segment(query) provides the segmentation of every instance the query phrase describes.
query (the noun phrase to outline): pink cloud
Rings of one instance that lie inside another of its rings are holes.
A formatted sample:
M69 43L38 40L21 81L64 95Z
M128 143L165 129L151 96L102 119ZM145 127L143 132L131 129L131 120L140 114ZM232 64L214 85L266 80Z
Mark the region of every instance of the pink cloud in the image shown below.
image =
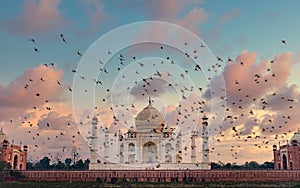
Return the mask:
M182 20L178 21L178 24L182 26L196 34L199 34L199 25L203 23L207 20L208 14L203 8L199 9L200 8L195 8L187 14Z
M197 5L201 4L204 1L200 0L185 1L177 0L163 0L158 3L154 1L149 1L143 2L141 6L144 12L149 19L154 20L161 21L165 21L180 25L188 29L196 34L199 34L199 25L205 22L208 16L207 12L202 8L197 8ZM191 11L187 12L181 19L180 15L181 11L191 8L192 7L194 7ZM161 30L157 30L160 31L161 33Z
M235 63L231 63L226 66L223 74L225 81L227 89L228 99L229 104L234 102L245 107L245 105L253 103L253 99L258 99L263 96L270 92L275 91L283 86L287 81L290 75L291 71L291 61L292 57L291 53L287 52L280 54L276 55L272 64L268 62L263 61L256 63L257 57L257 53L251 53L244 51L236 58ZM242 98L243 102L237 102ZM259 75L258 79L255 75ZM245 98L246 95L250 96Z
M285 52L274 56L272 64L270 61L262 61L258 62L257 57L257 53L250 53L244 50L233 62L229 62L224 69L223 75L226 83L227 99L227 108L228 110L225 117L229 117L231 118L226 118L222 126L223 131L231 130L234 127L242 126L238 130L239 135L242 136L252 135L254 127L258 127L259 131L255 133L265 136L268 135L268 139L275 141L279 141L279 138L287 139L286 135L280 135L277 140L270 138L270 135L281 134L294 131L298 125L299 119L297 114L299 110L298 105L299 101L299 91L297 85L289 85L288 81L290 76L293 63L292 53L288 52ZM246 138L241 137L240 141L242 141ZM251 115L250 110L254 112Z
M178 17L179 12L183 9L189 6L194 6L203 2L202 1L202 0L182 1L180 0L162 0L158 3L154 1L147 1L142 4L142 7L148 17L156 19L167 21L173 20L174 18Z
M39 67L26 70L24 74L17 78L13 81L6 87L0 86L0 117L3 119L10 118L19 114L23 113L26 109L34 107L38 107L44 105L47 101L52 102L59 101L62 93L63 92L62 87L57 85L57 80L61 80L63 74L62 70L56 70L52 68L45 67L44 65L40 65ZM38 92L40 96L36 96ZM44 81L40 80L43 79Z
M69 21L62 17L59 11L58 6L61 0L42 0L38 1L32 0L24 1L22 9L16 18L12 20L8 20L3 23L6 29L14 33L21 34L28 34L32 35L33 34L48 33L59 30L63 28L67 25Z
M59 112L53 111L49 113L42 116L39 120L39 130L56 130L65 131L69 130L74 129L75 125L74 119L71 113L69 115L65 116L61 115Z

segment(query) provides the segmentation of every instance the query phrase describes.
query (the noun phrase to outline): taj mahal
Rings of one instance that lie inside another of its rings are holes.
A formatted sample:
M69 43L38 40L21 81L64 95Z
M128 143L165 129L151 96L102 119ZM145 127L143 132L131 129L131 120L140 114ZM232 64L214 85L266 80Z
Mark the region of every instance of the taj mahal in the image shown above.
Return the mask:
M161 113L153 106L150 97L149 99L149 103L143 110L139 112L135 118L135 126L131 127L125 134L118 133L118 139L117 150L118 162L112 162L108 160L110 151L109 136L108 131L105 132L104 139L104 162L99 162L98 158L98 145L99 145L97 128L98 120L96 116L93 117L92 122L91 136L89 137L90 141L90 170L110 170L126 169L130 170L139 169L178 169L210 169L209 158L208 139L209 139L207 130L208 124L208 118L204 115L202 118L202 133L201 137L202 143L202 161L197 160L196 150L200 148L196 143L196 136L195 131L191 131L189 136L190 146L190 157L189 161L183 161L183 138L180 132L176 134L174 133L174 129L167 126Z

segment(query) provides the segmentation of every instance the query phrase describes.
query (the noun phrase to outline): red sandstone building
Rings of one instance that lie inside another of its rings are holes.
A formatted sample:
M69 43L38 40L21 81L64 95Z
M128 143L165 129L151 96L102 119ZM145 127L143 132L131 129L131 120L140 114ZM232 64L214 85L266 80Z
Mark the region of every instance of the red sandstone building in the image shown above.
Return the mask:
M3 132L1 127L0 130L0 161L5 161L9 163L12 167L13 170L26 170L27 149L27 147L25 144L23 147L23 151L21 146L15 145L12 143L11 145L10 143L7 139L6 135Z
M291 139L289 144L288 140L286 145L280 145L279 143L279 147L278 150L276 145L273 145L274 163L274 169L278 170L283 169L300 169L300 131L298 128L298 131L294 133L294 135Z

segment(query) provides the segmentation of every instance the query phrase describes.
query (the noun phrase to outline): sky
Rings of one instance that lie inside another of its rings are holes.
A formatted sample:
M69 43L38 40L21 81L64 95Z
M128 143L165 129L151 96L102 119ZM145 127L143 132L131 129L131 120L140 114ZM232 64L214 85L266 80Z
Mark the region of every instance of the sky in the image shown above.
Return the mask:
M111 131L113 145L117 143L114 133L120 130L124 132L134 124L134 118L147 104L149 95L154 101L154 105L164 116L168 125L179 128L188 137L191 129L196 129L201 136L200 120L204 112L209 116L210 152L210 160L216 162L243 163L247 161L257 161L261 163L273 160L272 145L287 142L299 127L300 73L299 21L300 17L298 13L299 1L293 0L285 2L277 0L256 1L178 0L147 1L135 0L114 1L82 0L68 1L64 0L12 0L3 2L0 13L0 39L1 43L0 60L0 125L9 138L17 144L29 145L28 160L37 161L43 156L49 156L53 162L59 158L63 160L71 155L71 148L76 146L82 158L89 158L89 146L87 138L90 133L91 116L98 114L101 136L106 127ZM201 147L197 149L198 160L201 160ZM143 40L162 42L149 42L137 43ZM196 70L195 63L200 66L200 70ZM200 136L196 142L202 142ZM99 152L103 149L100 145Z

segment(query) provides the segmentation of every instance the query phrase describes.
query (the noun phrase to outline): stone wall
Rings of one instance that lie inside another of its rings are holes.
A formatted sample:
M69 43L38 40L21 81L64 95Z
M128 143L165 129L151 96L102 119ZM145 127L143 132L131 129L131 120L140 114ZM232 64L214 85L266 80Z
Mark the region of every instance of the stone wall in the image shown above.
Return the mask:
M25 180L30 181L94 181L99 180L108 182L115 181L128 181L151 182L180 182L187 181L196 182L205 181L209 182L214 181L282 181L300 181L300 170L146 170L100 170L98 171L22 171L26 177Z

